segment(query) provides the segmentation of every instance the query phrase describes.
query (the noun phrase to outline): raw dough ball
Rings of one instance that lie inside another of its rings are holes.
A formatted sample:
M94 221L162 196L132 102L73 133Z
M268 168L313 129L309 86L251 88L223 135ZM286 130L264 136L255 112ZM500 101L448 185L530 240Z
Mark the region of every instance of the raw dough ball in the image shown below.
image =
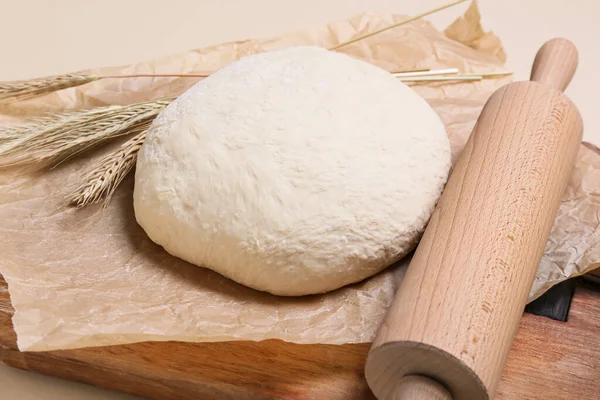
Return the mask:
M384 70L342 54L311 47L297 47L251 56L237 61L196 84L165 109L152 124L137 160L134 201L136 219L151 239L173 255L195 264L209 268L246 286L280 295L303 295L329 291L374 275L411 251L422 233L445 183L450 166L450 148L443 124L429 105L413 91Z

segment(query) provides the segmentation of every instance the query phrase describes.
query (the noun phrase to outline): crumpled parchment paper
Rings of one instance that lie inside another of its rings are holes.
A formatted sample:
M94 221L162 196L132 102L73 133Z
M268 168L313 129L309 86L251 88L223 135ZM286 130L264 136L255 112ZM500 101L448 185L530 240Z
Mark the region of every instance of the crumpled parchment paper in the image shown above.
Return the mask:
M96 206L78 210L63 207L63 189L77 180L89 162L89 158L72 161L44 174L29 177L6 172L0 175L0 272L8 282L12 303L16 311L13 320L20 350L36 351L107 345L151 340L207 341L280 339L300 343L353 343L371 341L409 261L405 260L372 278L327 294L297 298L282 298L245 288L211 271L191 265L171 256L150 241L135 221L132 205L133 177L126 180L107 209L100 212ZM342 51L392 71L423 67L432 68L457 67L466 72L503 71L503 52L498 38L481 30L477 9L472 7L465 16L450 27L444 36L423 19L346 47ZM600 262L600 155L592 146L582 147L530 297L534 298L559 281L582 273ZM90 70L99 74L156 73L214 71L245 55L289 46L310 44L326 47L406 18L385 13L368 13L350 19L272 39L252 40L223 44L123 67ZM136 102L180 94L196 81L188 78L141 78L117 80L103 80L27 102L0 106L1 122L16 121L34 113ZM495 89L509 82L510 77L471 83L433 83L413 85L414 89L429 101L444 121L451 139L454 160L464 144L485 101ZM448 37L464 41L466 46Z

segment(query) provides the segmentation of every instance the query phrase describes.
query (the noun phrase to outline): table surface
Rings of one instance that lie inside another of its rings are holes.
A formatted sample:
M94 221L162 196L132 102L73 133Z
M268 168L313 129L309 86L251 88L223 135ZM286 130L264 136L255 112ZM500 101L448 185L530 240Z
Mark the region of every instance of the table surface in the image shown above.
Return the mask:
M153 0L109 0L86 2L74 0L51 1L29 0L0 0L0 6L5 17L0 25L0 48L4 59L0 66L0 80L24 79L73 71L89 67L125 64L211 44L254 37L268 37L350 16L365 11L385 10L407 14L415 14L441 4L447 0L318 0L288 1L266 0L172 0L168 2ZM533 56L540 45L550 37L563 36L575 42L580 52L580 67L567 93L581 109L585 125L584 139L600 146L600 118L595 118L594 113L600 104L597 94L600 90L600 58L596 56L597 39L600 35L600 2L588 0L479 0L484 27L495 32L502 40L508 55L508 67L515 72L516 79L527 79ZM47 400L62 399L125 400L133 397L14 369L0 365L0 384L5 398ZM442 29L467 8L461 5L427 18Z

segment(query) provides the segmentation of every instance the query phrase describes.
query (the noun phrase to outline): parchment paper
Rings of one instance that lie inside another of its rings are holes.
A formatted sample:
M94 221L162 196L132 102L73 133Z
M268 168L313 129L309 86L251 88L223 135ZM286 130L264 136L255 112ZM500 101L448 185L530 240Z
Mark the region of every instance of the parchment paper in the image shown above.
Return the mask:
M354 343L372 340L408 262L404 261L365 281L324 295L295 298L281 298L245 288L208 270L188 264L171 256L149 240L135 221L132 206L133 181L130 177L118 191L108 209L100 213L95 206L80 210L63 208L61 192L81 175L81 170L90 162L89 158L76 160L39 176L20 176L10 173L0 174L0 253L0 271L8 283L15 312L13 319L20 350L36 351L116 344L150 340L210 341L279 339L300 343ZM464 71L503 71L503 51L497 38L481 30L477 9L471 8L468 14L446 31L449 36L462 40L473 48L450 39L424 21L417 21L347 47L343 51L392 71L423 67L436 68L457 67ZM568 277L582 273L600 260L599 214L600 208L600 157L590 146L582 148L530 298L536 297L553 284ZM98 74L213 71L245 55L294 45L309 44L327 47L365 32L369 32L405 18L399 15L366 13L357 17L273 39L243 41L219 45L123 67L91 70ZM179 94L195 82L191 79L163 79L102 80L79 88L59 92L37 100L1 107L3 121L18 120L31 113L135 102ZM508 82L508 78L471 83L440 83L414 86L415 90L427 99L443 119L451 139L454 159L464 144L485 101L495 89Z

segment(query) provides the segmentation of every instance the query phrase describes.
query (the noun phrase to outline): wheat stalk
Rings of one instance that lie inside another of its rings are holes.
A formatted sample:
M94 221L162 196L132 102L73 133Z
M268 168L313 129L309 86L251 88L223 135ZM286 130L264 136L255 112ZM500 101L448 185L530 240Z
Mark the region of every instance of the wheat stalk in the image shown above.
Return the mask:
M87 151L113 138L127 134L136 129L151 122L161 110L165 108L174 98L170 98L123 106L111 106L48 116L40 118L34 123L8 127L0 129L0 167L27 166L31 169L39 169L52 165L56 165L82 152Z
M30 80L6 82L0 82L0 100L25 100L67 88L79 86L88 83L98 80L100 77L93 75L84 75L69 74L57 76L40 78Z
M0 100L19 101L30 99L64 89L80 86L95 81L108 79L149 78L204 78L210 76L210 73L161 73L159 74L136 74L99 76L93 75L80 75L70 74L45 78L38 78L26 81L0 82ZM393 73L399 76L413 76L446 75L450 73L445 70L428 70L419 69Z
M187 74L144 74L110 75L103 76L93 75L86 75L70 74L19 81L0 82L0 101L20 101L29 99L44 95L57 91L82 85L99 80L106 79L140 78L147 77L151 78L164 77L195 78L203 78L209 76L209 73L189 73Z
M23 81L0 82L0 101L20 101L30 99L64 89L80 86L95 81L107 79L150 78L163 78L167 77L176 78L204 78L210 76L212 73L161 73L159 74L142 74L108 75L103 76L91 75L85 75L69 74L51 77L39 78ZM441 74L449 74L444 70L434 71L419 69L393 73L399 76L406 74L406 76L424 76Z
M120 148L94 163L82 179L83 182L67 199L69 203L80 208L90 204L103 202L103 207L107 206L113 194L118 186L133 168L137 159L137 154L144 141L149 124L140 127L138 134L120 146Z
M439 76L432 76L414 77L410 77L398 78L403 82L420 82L443 81L479 81L484 78L480 75L468 74L470 75L461 75Z
M419 77L437 75L441 76L459 74L459 68L446 68L444 69L432 70L428 69L424 70L402 71L398 72L389 72L393 75L400 78L409 77Z
M395 24L386 27L378 30L358 37L341 43L336 45L329 48L329 50L336 50L342 47L346 46L373 36L386 31L400 26L440 11L467 1L468 0L459 0L452 2L422 13Z

